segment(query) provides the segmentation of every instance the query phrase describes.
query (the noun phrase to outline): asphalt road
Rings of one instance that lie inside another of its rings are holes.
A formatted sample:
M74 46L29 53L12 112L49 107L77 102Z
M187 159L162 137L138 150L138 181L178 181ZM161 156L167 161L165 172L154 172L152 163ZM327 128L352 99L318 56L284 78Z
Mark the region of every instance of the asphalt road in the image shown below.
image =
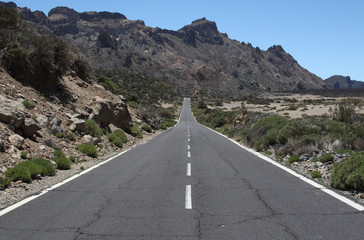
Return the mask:
M230 240L237 239L364 239L364 214L356 209L344 203L277 167L248 152L220 135L196 123L190 110L189 102L185 100L179 124L154 138L146 143L135 148L80 177L51 191L0 217L0 239L122 239L150 240L155 239L171 240L224 239Z

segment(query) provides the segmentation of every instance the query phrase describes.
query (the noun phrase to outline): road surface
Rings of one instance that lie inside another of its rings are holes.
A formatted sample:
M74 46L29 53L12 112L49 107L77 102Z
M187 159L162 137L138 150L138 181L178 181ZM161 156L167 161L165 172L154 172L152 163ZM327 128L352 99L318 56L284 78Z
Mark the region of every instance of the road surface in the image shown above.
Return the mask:
M148 240L155 239L170 240L225 239L229 240L240 239L364 239L364 217L363 213L283 170L241 148L222 136L196 123L190 109L189 102L185 99L179 124L145 143L136 147L101 166L43 195L0 217L0 239L63 239L125 239Z

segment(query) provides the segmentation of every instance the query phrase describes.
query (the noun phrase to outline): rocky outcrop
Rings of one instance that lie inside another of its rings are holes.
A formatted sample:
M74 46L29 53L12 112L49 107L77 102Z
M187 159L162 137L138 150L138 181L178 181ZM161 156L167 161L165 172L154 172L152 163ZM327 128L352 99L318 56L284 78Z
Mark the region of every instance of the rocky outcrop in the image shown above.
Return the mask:
M25 118L24 122L21 127L20 127L22 131L24 136L28 138L32 137L35 133L41 129L37 122L35 121L31 118Z
M125 103L120 99L113 101L96 96L89 105L92 106L92 113L90 116L91 119L103 126L107 126L111 124L115 125L116 127L126 129L129 125L131 118L129 112Z
M0 122L2 122L6 124L9 124L16 127L20 127L24 122L26 114L25 112L25 108L22 103L21 101L16 101L9 99L2 95L0 95L0 104L1 108L0 115Z

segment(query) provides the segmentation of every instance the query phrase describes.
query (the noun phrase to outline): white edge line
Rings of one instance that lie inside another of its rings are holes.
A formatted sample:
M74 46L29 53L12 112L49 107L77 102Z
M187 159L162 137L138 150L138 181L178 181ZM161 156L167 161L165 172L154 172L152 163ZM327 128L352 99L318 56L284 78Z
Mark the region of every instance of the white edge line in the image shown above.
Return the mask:
M122 155L130 150L136 146L134 146L104 161L85 170L66 179L61 182L54 185L44 190L38 194L37 195L33 195L18 202L0 211L0 216L2 216L31 201L55 189L79 177L101 166Z
M282 165L279 163L256 151L245 146L240 144L234 140L229 138L221 133L214 130L203 125L198 123L200 125L224 137L237 145L242 148L256 156L276 166L289 173L314 187L319 189L335 198L356 209L360 211L364 211L364 206L361 205L357 203L352 200L347 198L324 186L298 173L287 167Z
M187 176L191 176L191 163L187 163Z
M185 204L185 209L192 209L192 205L191 192L191 185L186 185L186 189Z

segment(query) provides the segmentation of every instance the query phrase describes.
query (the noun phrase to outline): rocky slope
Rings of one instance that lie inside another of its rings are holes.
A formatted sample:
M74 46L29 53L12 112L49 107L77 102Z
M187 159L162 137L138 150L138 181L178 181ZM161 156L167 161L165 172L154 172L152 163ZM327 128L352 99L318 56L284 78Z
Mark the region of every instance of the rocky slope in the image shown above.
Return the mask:
M348 76L334 75L324 81L331 85L334 89L347 89L360 88L364 88L364 82L353 80L351 80L350 76Z
M94 69L121 69L148 74L174 83L181 95L187 95L210 94L214 96L237 97L247 92L254 91L274 91L319 88L326 88L325 82L299 65L292 56L285 52L281 46L273 46L265 51L254 47L250 44L233 40L226 35L219 32L215 22L204 19L199 19L177 31L148 27L140 20L134 21L128 19L120 13L98 12L86 12L80 13L65 7L57 7L49 12L48 16L41 12L33 12L25 8L17 8L28 21L42 33L54 33L85 55Z

